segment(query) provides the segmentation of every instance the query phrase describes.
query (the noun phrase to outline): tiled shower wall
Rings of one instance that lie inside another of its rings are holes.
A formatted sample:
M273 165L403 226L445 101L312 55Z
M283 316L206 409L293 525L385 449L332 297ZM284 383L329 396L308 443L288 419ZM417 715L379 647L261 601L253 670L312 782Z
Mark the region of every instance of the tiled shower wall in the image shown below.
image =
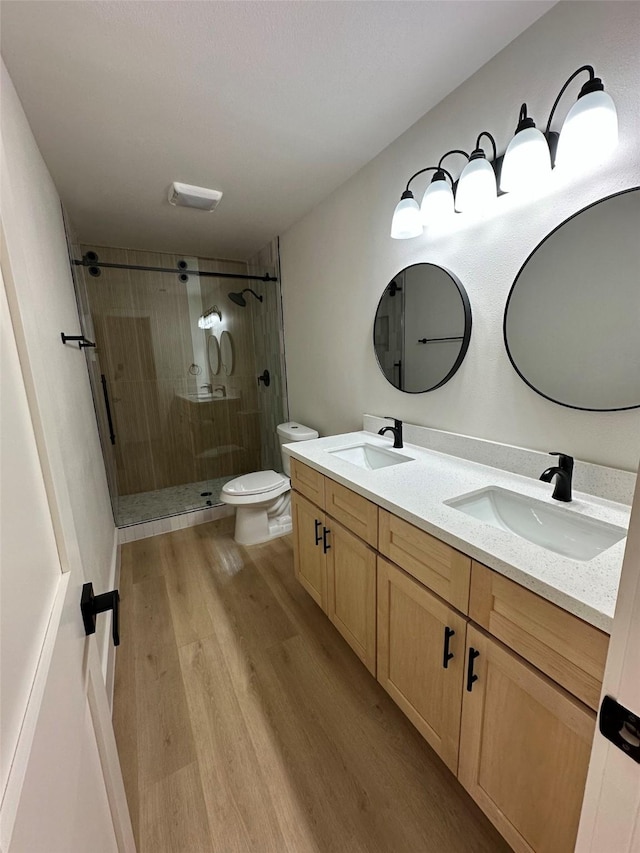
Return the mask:
M256 367L259 375L266 369L270 370L271 384L267 389L261 382L258 387L260 428L262 437L261 460L262 469L282 470L280 447L277 434L277 425L288 420L288 410L285 366L280 273L278 242L277 237L248 261L248 272L253 275L263 275L267 273L278 278L277 282L252 282L251 287L264 298L261 304L249 295Z

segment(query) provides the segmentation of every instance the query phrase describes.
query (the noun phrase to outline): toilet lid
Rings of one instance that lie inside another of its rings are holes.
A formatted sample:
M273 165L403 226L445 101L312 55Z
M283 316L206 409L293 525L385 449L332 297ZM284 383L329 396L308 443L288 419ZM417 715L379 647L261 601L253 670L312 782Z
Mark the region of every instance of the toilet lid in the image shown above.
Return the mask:
M259 494L271 491L285 484L288 480L284 476L272 470L268 470L247 474L234 479L225 484L222 491L231 495L248 495Z

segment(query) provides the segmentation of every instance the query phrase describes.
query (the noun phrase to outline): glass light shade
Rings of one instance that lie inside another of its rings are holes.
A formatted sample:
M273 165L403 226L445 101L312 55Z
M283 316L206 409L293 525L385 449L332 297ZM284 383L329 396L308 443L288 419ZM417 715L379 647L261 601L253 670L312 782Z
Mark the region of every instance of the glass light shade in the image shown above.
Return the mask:
M446 180L435 180L430 183L426 190L421 203L420 214L423 223L426 224L437 222L443 217L447 216L454 213L454 199L452 190L449 184Z
M477 157L469 161L463 170L459 179L455 199L455 209L459 212L480 212L490 207L495 201L497 197L497 189L495 173L491 165L485 157Z
M549 147L546 139L543 133L535 127L528 127L517 132L510 142L505 153L501 173L500 188L505 192L516 192L534 189L547 181L551 173L551 163Z
M600 162L610 155L618 144L618 125L616 107L611 97L605 91L594 91L579 98L569 111L563 125L558 143L556 166L565 169L581 169Z
M420 208L412 195L402 198L396 207L393 216L391 227L391 237L395 239L408 239L418 236L423 233L423 228L420 217Z

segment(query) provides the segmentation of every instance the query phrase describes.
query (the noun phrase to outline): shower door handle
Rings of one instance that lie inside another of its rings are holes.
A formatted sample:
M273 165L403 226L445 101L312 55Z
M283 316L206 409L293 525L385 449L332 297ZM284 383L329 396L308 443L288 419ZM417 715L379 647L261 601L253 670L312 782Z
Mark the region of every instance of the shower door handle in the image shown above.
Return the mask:
M109 430L111 444L115 446L116 440L115 442L116 437L114 431L112 418L109 397L107 383L105 375L101 373L101 381L103 389L103 393L105 402L105 406Z

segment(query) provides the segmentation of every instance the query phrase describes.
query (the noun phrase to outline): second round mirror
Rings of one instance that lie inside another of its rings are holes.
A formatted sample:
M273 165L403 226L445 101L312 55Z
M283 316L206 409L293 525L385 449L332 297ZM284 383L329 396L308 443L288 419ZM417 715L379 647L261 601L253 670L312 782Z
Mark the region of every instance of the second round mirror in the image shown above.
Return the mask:
M427 262L408 266L395 276L385 289L378 305L374 322L374 347L379 366L386 379L399 390L411 393L421 393L435 389L448 382L461 365L469 345L471 330L471 309L465 289L453 274L441 267Z

